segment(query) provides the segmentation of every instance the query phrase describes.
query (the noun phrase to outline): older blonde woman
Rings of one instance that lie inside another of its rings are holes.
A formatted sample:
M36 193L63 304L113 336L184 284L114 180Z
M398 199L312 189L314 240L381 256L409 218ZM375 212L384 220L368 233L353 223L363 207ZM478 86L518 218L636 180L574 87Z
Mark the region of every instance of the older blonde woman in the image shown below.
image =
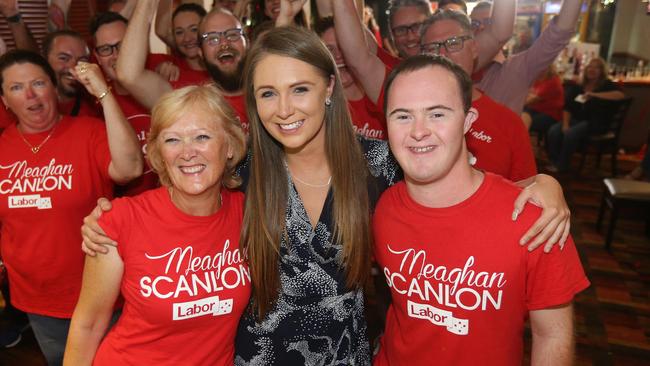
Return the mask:
M163 97L152 111L152 122L148 145L148 154L152 168L159 174L163 186L134 197L115 200L111 211L103 215L99 223L108 236L121 244L106 255L87 258L80 298L73 316L64 362L69 365L155 364L160 365L199 364L222 365L232 364L235 332L250 295L250 276L238 244L243 214L244 194L229 190L240 185L240 179L233 175L234 168L245 154L245 137L233 111L214 86L192 86L177 90ZM102 341L115 301L121 291L125 301L122 317Z

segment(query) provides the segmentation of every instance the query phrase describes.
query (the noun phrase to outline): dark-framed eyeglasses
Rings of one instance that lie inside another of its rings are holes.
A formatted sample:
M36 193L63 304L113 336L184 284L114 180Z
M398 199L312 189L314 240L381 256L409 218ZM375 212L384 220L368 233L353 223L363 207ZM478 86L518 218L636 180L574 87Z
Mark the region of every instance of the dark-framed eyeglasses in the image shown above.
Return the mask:
M413 23L406 25L398 26L394 28L392 28L392 32L394 37L403 37L405 36L409 33L419 34L421 28L423 23L421 22L415 22L417 23Z
M95 47L95 49L96 53L100 56L105 57L112 55L115 51L119 51L121 45L121 41L114 44L108 44Z
M439 55L441 47L445 47L446 51L450 53L457 52L463 49L465 41L473 38L469 35L463 35L461 36L457 36L451 37L441 42L433 42L421 45L420 50L422 54L426 54Z
M200 38L202 43L206 43L210 46L216 46L223 40L230 42L235 42L239 40L242 36L243 32L241 28L233 28L222 32L208 32L201 35Z
M471 26L474 31L483 28L487 27L492 24L492 19L490 18L489 18L481 20L477 19L472 19L471 22Z

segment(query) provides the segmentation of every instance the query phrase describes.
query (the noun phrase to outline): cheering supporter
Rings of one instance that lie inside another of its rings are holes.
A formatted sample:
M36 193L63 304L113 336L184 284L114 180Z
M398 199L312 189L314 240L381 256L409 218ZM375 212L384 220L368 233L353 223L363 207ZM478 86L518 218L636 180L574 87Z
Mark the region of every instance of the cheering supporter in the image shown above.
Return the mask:
M551 64L537 79L534 83L528 95L522 116L523 121L530 131L537 132L540 137L545 136L549 128L556 122L561 120L564 103L564 89L562 81Z
M373 219L374 253L390 288L393 301L389 309L385 330L374 366L422 364L424 359L445 365L522 365L524 320L529 316L532 335L532 365L570 365L573 361L573 296L588 286L574 243L568 239L563 251L556 248L549 254L531 252L517 245L519 236L541 214L538 208L527 210L516 222L508 219L509 203L521 190L501 177L471 168L464 136L478 115L471 106L472 82L465 71L445 58L422 55L406 60L388 76L386 88L386 108L390 148L403 170L405 179L387 190L379 200Z
M73 116L84 116L101 117L91 99L85 91L81 84L74 78L72 71L79 62L88 62L89 58L89 51L85 41L79 33L69 30L61 30L48 34L43 42L43 54L57 75L59 110L62 114Z
M209 80L210 76L207 72L200 51L199 34L198 30L200 22L206 14L206 10L200 5L193 3L186 3L179 5L172 13L172 0L160 0L155 20L155 28L157 36L174 51L172 55L162 58L158 62L167 60L178 67L178 74L167 78L168 80L178 82L178 85L197 85ZM159 67L166 67L162 63Z
M121 84L117 79L115 68L120 51L120 46L127 28L127 19L114 12L98 13L90 24L90 30L95 42L94 55L105 76L109 80L112 91L124 115L135 131L141 146L142 152L146 157L146 136L149 132L150 124L149 110L137 102ZM134 195L158 186L158 178L145 161L145 166L143 175L124 186L117 186L117 196Z
M603 133L608 127L607 117L612 114L607 112L610 107L605 101L620 100L625 97L616 84L609 79L606 62L600 58L594 58L586 65L581 82L570 87L566 91L562 123L553 125L548 131L546 148L551 165L547 166L547 170L554 172L567 172L570 166L571 157L580 145L589 134Z
M328 17L320 20L314 24L314 30L319 35L334 58L339 72L340 79L348 105L353 125L355 132L369 138L382 139L386 140L385 123L385 119L382 112L365 94L362 88L348 70L344 60L338 47L334 27L333 17Z
M236 112L245 131L248 125L241 84L242 80L242 71L248 43L243 33L241 23L228 11L217 7L211 10L202 20L199 28L202 51L206 67L212 79L223 91L224 96ZM156 73L145 68L147 55L148 29L159 1L141 1L137 4L126 31L122 44L122 51L117 61L117 76L119 81L139 103L148 108L152 108L161 96L179 85L168 81Z
M149 161L161 179L163 186L135 197L116 199L111 211L103 215L99 223L109 237L121 244L103 256L88 257L85 265L82 289L72 320L65 356L65 365L182 365L232 365L234 354L234 339L240 317L248 303L250 295L250 278L244 256L239 247L244 199L243 193L231 190L239 186L241 179L233 175L235 168L246 152L245 136L233 110L214 86L192 86L176 90L162 97L152 112L152 124L148 144ZM120 293L124 296L124 309L119 321L103 339L112 311L112 305Z
M506 58L501 53L486 67L481 70L480 65L473 77L477 83L478 88L497 102L506 106L518 115L522 113L528 90L540 74L554 61L557 56L566 46L575 33L581 5L584 0L563 0L559 15L553 18L532 45L526 50ZM475 37L483 33L486 27L493 26L495 21L490 15L491 3L479 3L471 14L472 26ZM494 11L499 11L495 7Z
M0 84L3 103L17 116L17 124L7 127L0 136L0 242L1 254L10 278L11 301L15 307L27 313L34 333L44 355L50 365L60 365L71 315L80 290L83 256L79 254L78 245L80 238L78 227L85 211L91 209L98 197L111 197L113 183L125 183L141 174L142 159L137 138L122 114L113 95L108 88L96 65L81 62L70 72L101 104L105 113L105 123L90 117L72 117L59 114L56 91L57 79L54 71L43 57L30 51L15 50L0 57Z

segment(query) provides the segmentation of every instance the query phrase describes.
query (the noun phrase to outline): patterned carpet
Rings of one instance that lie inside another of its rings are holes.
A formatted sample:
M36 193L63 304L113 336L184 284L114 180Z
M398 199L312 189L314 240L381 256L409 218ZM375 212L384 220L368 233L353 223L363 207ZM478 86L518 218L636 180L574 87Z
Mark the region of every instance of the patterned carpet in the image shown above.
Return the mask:
M614 237L611 253L604 249L604 234L596 231L595 224L603 188L602 179L610 175L608 160L604 160L601 169L595 169L593 158L588 158L582 173L573 172L568 175L558 177L564 188L572 211L572 230L584 267L593 285L576 298L576 365L618 366L627 365L650 365L650 238L645 235L644 218L647 212L625 211L621 214ZM40 366L45 365L31 332L26 331L22 342L14 348L0 350L0 365ZM627 173L638 163L625 159L619 164L621 173ZM369 316L370 334L376 334L378 322L375 317ZM376 303L371 298L369 302L371 306ZM578 167L577 158L573 166ZM544 166L543 159L539 165Z

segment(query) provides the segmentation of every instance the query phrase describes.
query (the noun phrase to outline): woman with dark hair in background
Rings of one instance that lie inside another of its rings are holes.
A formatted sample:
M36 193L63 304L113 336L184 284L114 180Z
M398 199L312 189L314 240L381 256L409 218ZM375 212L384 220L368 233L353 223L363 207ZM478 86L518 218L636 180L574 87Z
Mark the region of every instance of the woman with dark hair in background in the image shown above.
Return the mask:
M162 74L168 76L170 81L178 82L177 86L195 85L200 84L210 79L200 51L199 34L199 25L207 12L202 6L194 3L185 3L178 6L172 11L173 2L169 0L161 0L158 5L158 9L155 21L155 31L157 36L174 51L173 55L162 58L178 66L178 75L174 75L174 70L170 71L171 75L164 70L157 70ZM157 68L167 68L167 63L160 63Z

